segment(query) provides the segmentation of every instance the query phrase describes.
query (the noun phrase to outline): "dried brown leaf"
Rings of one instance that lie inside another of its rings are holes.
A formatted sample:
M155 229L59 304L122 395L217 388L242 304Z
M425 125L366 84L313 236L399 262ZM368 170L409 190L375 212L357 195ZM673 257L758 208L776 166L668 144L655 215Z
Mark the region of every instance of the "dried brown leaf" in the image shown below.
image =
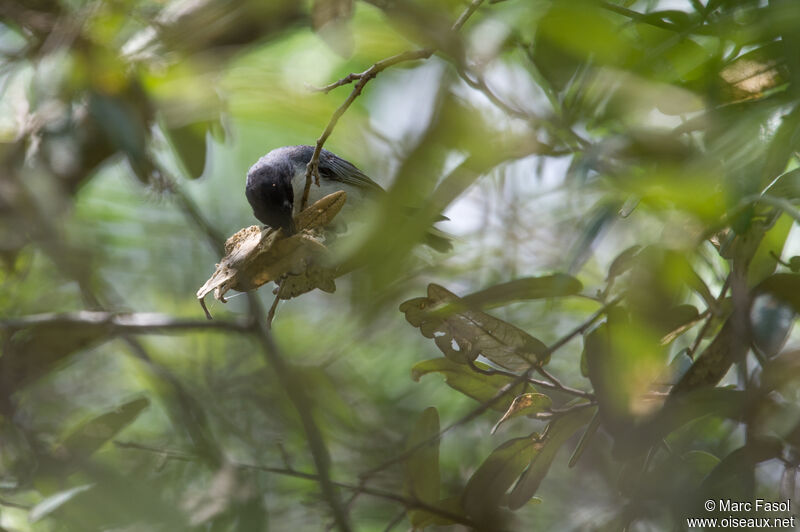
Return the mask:
M525 370L533 366L547 363L548 355L546 346L539 340L511 324L480 311L468 309L459 297L441 286L434 284L429 284L427 297L414 298L401 304L400 309L406 316L407 321L419 329L425 337L434 339L435 343L447 358L459 363L467 363L476 359L479 354L501 367L512 370ZM445 307L456 311L440 312Z
M296 216L295 221L298 233L285 238L281 230L262 230L257 225L240 230L225 242L225 255L217 266L216 271L197 292L197 298L202 301L207 294L213 291L216 299L225 302L224 296L227 291L232 289L243 292L253 290L271 281L279 284L279 296L283 299L288 299L317 288L327 292L334 292L335 269L331 264L329 250L324 246L325 236L322 230L337 214L346 200L346 194L341 190L319 200Z

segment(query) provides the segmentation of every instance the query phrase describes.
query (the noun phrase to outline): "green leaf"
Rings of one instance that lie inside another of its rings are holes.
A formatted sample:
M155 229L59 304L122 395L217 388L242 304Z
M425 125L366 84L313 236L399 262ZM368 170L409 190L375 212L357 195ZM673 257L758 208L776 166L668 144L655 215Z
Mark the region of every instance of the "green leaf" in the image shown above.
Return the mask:
M185 168L188 177L193 179L201 176L205 168L207 151L206 140L206 136L209 126L208 122L203 121L186 124L178 127L174 127L170 128L166 131L166 135L172 145L174 150Z
M781 175L772 182L763 192L763 193L773 197L787 199L791 200L800 198L800 168L796 168Z
M579 294L583 287L581 283L573 277L566 274L558 273L552 275L519 279L496 285L463 297L460 302L467 308L484 308L500 306L506 303L516 301L569 296ZM447 312L444 308L441 312Z
M607 277L607 281L610 281L626 272L633 266L635 257L643 247L639 245L634 245L624 250L614 259L609 267Z
M737 421L741 419L747 404L747 397L744 391L727 388L702 388L685 392L677 396L671 396L659 413L647 423L640 427L643 441L652 442L664 437L689 422L708 416L714 416Z
M416 449L405 462L404 493L407 497L431 504L435 504L440 498L439 437L440 425L438 411L433 407L428 407L422 414L415 426L409 438L406 449L412 449L425 442L430 442L425 445ZM416 527L428 517L426 513L415 510L410 510L409 515L412 525Z
M511 439L502 444L493 451L470 478L466 486L462 499L464 509L470 516L479 518L488 516L499 507L512 483L517 479L531 459L536 448L540 445L533 436Z
M62 445L72 458L85 458L92 454L124 428L135 420L149 404L149 399L141 397L128 402L111 411L90 420L78 426L63 440Z
M596 412L596 408L583 408L567 414L551 422L544 441L537 443L530 463L510 494L508 500L508 505L512 510L520 508L530 500L535 494L548 471L558 451L569 438L579 429L588 423Z
M742 342L740 336L736 331L731 319L729 318L711 342L682 377L671 390L671 395L675 395L699 388L716 385L724 376L734 362L741 359L750 347Z
M491 433L494 434L501 424L508 419L522 415L530 415L539 413L549 409L552 404L552 400L546 395L539 393L526 393L516 397L502 417L491 430Z
M767 278L758 285L753 291L757 294L766 293L771 295L776 299L790 305L796 313L800 313L800 274L790 273L778 273Z
M420 329L423 336L434 339L435 343L448 359L462 364L476 359L479 354L500 366L513 371L527 370L532 366L546 363L549 358L547 347L539 340L513 325L478 310L465 310L442 315L442 309L447 306L454 305L464 308L463 300L448 290L436 284L429 284L427 297L416 298L406 301L399 306L400 310L405 313L407 321Z
M417 363L412 369L412 377L416 382L424 375L430 373L439 373L443 375L447 384L458 391L482 403L488 401L497 394L499 390L513 382L513 378L503 375L485 375L475 371L467 365L456 363L446 358L436 358ZM491 407L496 410L503 412L509 408L515 395L519 395L531 386L523 382L509 390L504 396L493 403ZM482 370L490 370L489 366L476 361L475 366Z
M423 510L415 510L413 513L415 520L412 520L412 524L415 530L421 530L429 526L444 526L457 523L440 514L437 514ZM441 510L456 515L462 515L463 511L460 497L450 497L441 500L432 505Z
M575 466L582 455L588 443L597 431L601 421L598 410L594 415L584 431L578 443L569 460L568 465L571 468Z
M681 458L684 463L692 470L697 477L702 478L708 475L719 463L720 459L714 455L708 452L699 450L693 450L684 454Z
M49 515L74 498L79 495L94 487L94 484L84 484L86 485L77 486L54 494L46 498L32 508L29 514L29 522L34 523Z

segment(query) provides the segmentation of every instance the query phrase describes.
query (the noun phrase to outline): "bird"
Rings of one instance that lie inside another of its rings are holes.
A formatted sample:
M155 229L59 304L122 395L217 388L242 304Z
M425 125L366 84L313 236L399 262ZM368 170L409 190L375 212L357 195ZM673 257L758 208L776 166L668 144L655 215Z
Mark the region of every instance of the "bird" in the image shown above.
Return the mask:
M306 180L306 168L316 148L308 145L297 145L276 148L260 158L247 172L245 194L256 218L270 228L283 230L287 236L295 233L293 217L300 212ZM350 162L322 148L319 159L320 186L310 186L307 205L311 205L323 197L340 190L346 191L347 199L340 215L344 220L353 217L358 205L385 194L385 190ZM437 251L446 252L453 247L448 237L432 228L426 235L425 243Z

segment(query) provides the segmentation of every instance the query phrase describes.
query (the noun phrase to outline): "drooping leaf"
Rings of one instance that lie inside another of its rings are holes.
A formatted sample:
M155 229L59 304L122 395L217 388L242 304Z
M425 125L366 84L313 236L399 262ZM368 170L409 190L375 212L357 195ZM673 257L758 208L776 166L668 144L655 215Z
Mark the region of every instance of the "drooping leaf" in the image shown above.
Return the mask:
M447 384L462 393L480 402L485 402L493 398L500 390L514 381L511 377L500 375L486 375L475 371L467 365L457 363L445 358L438 358L417 363L412 369L412 377L416 382L424 375L430 373L439 373L443 375ZM493 409L503 412L509 408L515 396L523 393L532 387L524 382L513 387L506 394L491 405ZM489 366L475 361L475 366L482 370L489 370Z
M534 453L541 444L537 442L538 436L532 435L527 437L512 439L502 444L492 452L470 478L465 488L462 498L463 507L467 514L478 519L485 519L500 507L509 488L522 472L530 461Z
M141 412L149 405L149 399L142 397L128 402L111 411L94 418L76 427L63 441L61 445L69 454L73 458L86 458L92 454L138 417Z
M406 449L413 449L424 442L430 442L412 452L405 464L404 479L404 493L407 497L433 505L439 501L440 493L439 448L439 436L440 426L438 412L435 407L429 407L422 413L413 430L406 445ZM411 510L408 515L413 526L419 526L419 522L423 522L428 518L427 514L418 510Z
M591 420L596 412L596 408L582 408L564 415L550 423L545 439L537 444L529 465L511 492L508 499L508 505L512 510L519 508L528 502L535 494L548 471L558 451L573 434Z
M546 346L539 340L518 328L483 312L467 309L453 313L441 311L443 307L453 305L463 306L462 299L439 285L429 284L427 297L416 298L406 301L400 305L400 310L405 313L407 321L419 329L425 337L434 339L437 346L449 359L459 363L465 363L475 360L479 353L499 366L516 371L527 370L532 366L546 363L549 356Z
M514 398L508 409L491 430L491 433L494 434L502 423L507 420L522 415L530 415L545 411L550 408L552 401L549 396L539 393L525 393Z

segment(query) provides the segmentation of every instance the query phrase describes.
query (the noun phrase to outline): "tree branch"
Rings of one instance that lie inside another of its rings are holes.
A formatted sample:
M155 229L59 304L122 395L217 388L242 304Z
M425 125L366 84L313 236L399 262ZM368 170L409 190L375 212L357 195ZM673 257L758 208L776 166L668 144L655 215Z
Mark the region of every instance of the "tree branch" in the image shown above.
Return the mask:
M153 313L121 313L97 311L79 311L66 313L47 313L0 320L0 328L5 329L18 330L34 326L49 325L88 325L109 326L111 334L137 334L164 333L172 331L182 331L198 329L237 332L249 332L254 324L247 320L213 321L174 318L168 315Z
M301 205L301 210L306 207L313 178L315 184L319 187L319 158L324 144L332 132L341 117L344 113L361 93L366 84L384 70L389 67L402 62L429 58L436 51L432 47L404 52L377 62L361 73L352 73L341 79L318 90L327 93L336 88L350 83L356 82L349 96L333 114L321 136L317 139L314 151L306 169L305 182ZM460 30L469 18L483 2L483 0L472 0L451 27L451 31L456 32Z

